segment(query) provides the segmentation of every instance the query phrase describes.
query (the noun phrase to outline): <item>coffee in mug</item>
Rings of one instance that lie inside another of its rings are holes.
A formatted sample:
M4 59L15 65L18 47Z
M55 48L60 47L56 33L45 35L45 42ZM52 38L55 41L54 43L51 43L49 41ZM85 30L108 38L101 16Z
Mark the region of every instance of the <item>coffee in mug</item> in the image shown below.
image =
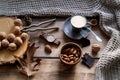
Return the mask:
M82 16L76 15L77 16L73 16L71 19L71 22L72 26L79 29L80 28L84 27L85 26L87 22L86 18Z

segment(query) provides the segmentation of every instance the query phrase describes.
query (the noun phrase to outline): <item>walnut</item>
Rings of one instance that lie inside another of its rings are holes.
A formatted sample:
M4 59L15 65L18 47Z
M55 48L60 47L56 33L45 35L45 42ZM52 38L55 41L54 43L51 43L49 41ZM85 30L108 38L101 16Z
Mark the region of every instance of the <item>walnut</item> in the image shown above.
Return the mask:
M14 43L18 46L22 45L23 43L22 39L20 37L16 37L14 41Z
M7 39L3 39L1 43L1 45L3 48L7 48L9 45L9 41Z
M21 28L19 26L15 26L13 33L16 35L20 35L21 33Z
M13 33L9 33L11 34L8 34L7 39L9 42L13 42L15 38L15 35Z
M17 49L17 45L14 43L10 43L8 49L8 50L13 51L15 51Z
M17 26L23 26L22 20L21 19L17 19L14 21L14 25Z
M97 54L100 49L100 45L98 44L92 44L92 52L93 54Z
M45 51L49 53L53 52L52 51L52 49L50 45L45 45Z
M6 33L4 32L0 32L0 40L2 40L6 38Z
M29 35L26 33L22 33L21 36L20 36L23 41L26 41L24 40L29 39Z

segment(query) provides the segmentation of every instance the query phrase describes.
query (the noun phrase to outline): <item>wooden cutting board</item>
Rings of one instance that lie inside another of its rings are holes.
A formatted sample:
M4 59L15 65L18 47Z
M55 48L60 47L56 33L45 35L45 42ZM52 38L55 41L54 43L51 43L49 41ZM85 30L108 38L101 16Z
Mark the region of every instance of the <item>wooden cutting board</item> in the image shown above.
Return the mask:
M7 63L14 63L16 59L15 59L13 55L15 55L19 57L21 57L25 52L27 48L28 43L28 39L25 41L24 42L16 51L10 51L6 49L4 49L0 50L0 64ZM14 18L8 17L0 17L0 32L6 32L7 35L12 32L15 26L14 25Z

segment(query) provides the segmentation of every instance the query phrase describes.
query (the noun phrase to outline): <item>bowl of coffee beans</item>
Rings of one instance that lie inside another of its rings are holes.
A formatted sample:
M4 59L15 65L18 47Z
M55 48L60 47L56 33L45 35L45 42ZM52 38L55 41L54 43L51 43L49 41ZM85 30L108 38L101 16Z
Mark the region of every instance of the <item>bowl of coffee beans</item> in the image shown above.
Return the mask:
M60 60L64 63L68 65L74 65L80 62L82 54L82 50L80 46L77 44L73 42L67 42L69 43L65 43L62 47L60 53Z

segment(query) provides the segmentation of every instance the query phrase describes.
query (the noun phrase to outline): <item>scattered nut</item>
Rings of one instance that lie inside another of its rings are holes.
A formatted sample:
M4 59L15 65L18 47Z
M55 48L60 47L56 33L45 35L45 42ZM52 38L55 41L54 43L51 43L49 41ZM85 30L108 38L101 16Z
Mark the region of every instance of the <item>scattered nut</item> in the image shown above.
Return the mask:
M23 43L22 39L20 37L16 37L14 41L14 43L18 46L22 45Z
M96 26L98 23L96 19L91 19L90 22L93 26Z
M92 47L92 52L93 54L97 54L100 49L100 45L98 44L93 44Z
M8 49L8 50L13 51L15 51L17 49L17 45L14 43L10 43Z
M0 32L0 40L1 40L5 39L6 35L6 33L4 32Z
M8 34L7 39L9 42L13 42L15 38L15 35L13 33L9 33L11 34Z
M19 26L15 26L13 33L16 35L20 35L21 33L21 28Z
M45 51L49 53L53 52L52 51L52 49L50 45L45 45Z
M17 19L14 21L14 25L17 26L23 26L22 20L21 19Z
M22 33L21 36L20 36L23 41L26 41L24 40L29 39L29 35L26 33Z
M1 43L1 45L3 48L7 48L9 45L9 43L7 39L3 39Z

